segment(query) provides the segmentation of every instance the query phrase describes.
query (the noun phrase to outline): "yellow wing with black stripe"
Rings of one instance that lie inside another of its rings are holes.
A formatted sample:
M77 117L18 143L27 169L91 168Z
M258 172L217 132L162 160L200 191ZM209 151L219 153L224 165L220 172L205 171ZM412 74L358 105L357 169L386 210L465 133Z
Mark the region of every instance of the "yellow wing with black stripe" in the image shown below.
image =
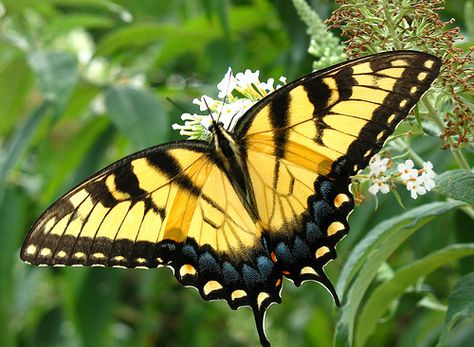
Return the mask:
M350 176L363 169L437 76L441 60L428 54L409 51L397 51L370 56L338 65L306 76L279 89L256 104L237 123L234 129L228 131L215 124L212 142L182 141L158 146L129 156L99 172L65 195L44 212L30 230L21 251L21 259L36 265L76 265L151 268L169 265L180 283L196 287L205 300L225 299L233 309L246 305L252 306L262 346L270 346L264 331L264 316L269 305L279 301L283 275L298 285L305 280L316 280L327 288L338 304L336 292L322 269L335 255L335 245L350 230L346 219L353 206L353 199L349 190Z

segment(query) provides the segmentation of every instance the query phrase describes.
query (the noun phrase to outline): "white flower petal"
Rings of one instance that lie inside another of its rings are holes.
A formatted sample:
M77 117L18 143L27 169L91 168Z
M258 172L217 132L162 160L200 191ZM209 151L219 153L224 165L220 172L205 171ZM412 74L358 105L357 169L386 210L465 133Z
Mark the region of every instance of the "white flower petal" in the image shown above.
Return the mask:
M423 168L424 172L430 177L433 178L437 175L436 174L433 170L433 164L429 161L423 163Z
M388 185L386 184L384 184L380 186L380 191L384 194L385 194L389 193L390 189Z
M236 80L232 73L232 70L229 66L228 70L224 76L224 78L217 84L217 88L219 91L218 96L219 98L223 98L228 95L232 93L236 86Z
M387 194L390 190L389 186L386 183L386 179L385 177L382 177L378 178L374 178L372 181L374 182L372 186L370 186L368 190L371 194L376 195L376 194L379 190L382 194Z
M369 187L368 190L371 194L376 195L379 190L379 187L377 183L375 183Z

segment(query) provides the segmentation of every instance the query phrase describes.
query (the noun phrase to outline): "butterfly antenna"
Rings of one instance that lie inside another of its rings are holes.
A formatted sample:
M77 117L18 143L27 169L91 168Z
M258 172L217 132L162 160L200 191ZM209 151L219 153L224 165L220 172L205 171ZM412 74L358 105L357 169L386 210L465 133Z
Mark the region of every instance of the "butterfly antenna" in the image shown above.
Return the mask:
M229 67L230 70L229 71L228 78L225 95L222 103L221 108L218 115L218 119L217 119L218 121L223 111L223 109L228 99L229 90L231 79L233 75L232 71ZM231 124L232 120L231 121L229 124Z
M203 100L206 106L207 111L212 121L212 125L213 125L216 130L217 128L217 120L215 119L214 118L211 110L209 106L205 97L203 97Z
M223 111L223 109L226 103L228 98L227 95L228 94L226 94L223 100L218 116L218 120L217 118L218 121Z
M233 126L232 126L234 119L240 112L235 112L232 116L230 121L229 124L229 129L233 129Z

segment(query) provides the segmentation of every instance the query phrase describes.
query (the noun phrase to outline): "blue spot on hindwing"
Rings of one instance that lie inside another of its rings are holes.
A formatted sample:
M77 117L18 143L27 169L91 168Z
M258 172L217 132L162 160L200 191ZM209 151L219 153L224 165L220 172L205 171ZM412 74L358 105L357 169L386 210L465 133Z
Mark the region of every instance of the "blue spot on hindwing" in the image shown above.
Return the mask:
M206 252L200 257L199 262L199 267L200 273L204 275L207 273L212 273L216 274L220 272L220 268L219 265L212 255L208 252Z
M334 184L329 181L325 180L320 185L320 191L322 194L324 199L330 200L333 193Z
M197 255L195 250L193 246L191 245L184 245L182 249L182 254L188 259L195 261L197 260Z
M253 290L257 290L261 287L263 280L263 279L259 272L253 268L246 264L244 264L242 268L242 275L245 283L249 289Z
M294 259L290 250L287 245L282 242L280 242L275 249L275 253L276 255L278 260L288 263L294 263L295 259Z
M293 246L293 255L297 258L301 259L302 258L309 258L310 256L310 250L308 246L303 240L298 237L296 237Z
M223 263L222 268L223 276L226 283L235 283L240 282L241 278L239 274L235 268L228 262L227 261Z
M312 222L308 222L306 225L306 239L308 243L312 244L314 243L325 236L321 231L317 224L316 224Z
M334 213L334 209L325 201L323 200L319 200L321 201L318 201L313 204L314 220L317 224L321 224L321 222L326 220L330 215Z
M263 276L265 281L269 278L272 273L274 266L273 262L267 257L265 256L259 256L257 260L257 267L260 272Z

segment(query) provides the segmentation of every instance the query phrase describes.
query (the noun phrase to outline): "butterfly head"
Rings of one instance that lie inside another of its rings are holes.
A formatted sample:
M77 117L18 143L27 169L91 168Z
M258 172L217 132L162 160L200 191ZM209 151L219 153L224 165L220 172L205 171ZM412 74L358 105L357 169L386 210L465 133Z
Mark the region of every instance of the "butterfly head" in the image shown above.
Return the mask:
M215 151L218 156L222 157L228 160L234 158L238 150L234 140L231 134L225 129L224 124L213 119L213 122L209 129L212 135L212 142L214 146Z

